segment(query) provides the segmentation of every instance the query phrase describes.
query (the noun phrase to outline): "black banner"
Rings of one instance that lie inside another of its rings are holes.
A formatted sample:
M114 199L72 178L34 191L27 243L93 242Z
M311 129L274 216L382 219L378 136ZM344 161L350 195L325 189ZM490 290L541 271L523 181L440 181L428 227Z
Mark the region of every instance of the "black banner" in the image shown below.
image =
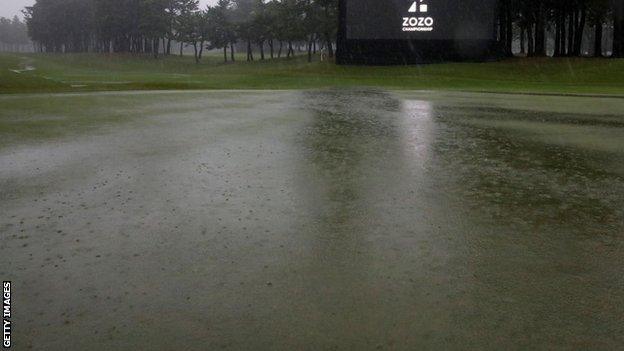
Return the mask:
M353 40L398 39L445 40L492 40L495 23L496 0L344 0L346 4L346 39Z

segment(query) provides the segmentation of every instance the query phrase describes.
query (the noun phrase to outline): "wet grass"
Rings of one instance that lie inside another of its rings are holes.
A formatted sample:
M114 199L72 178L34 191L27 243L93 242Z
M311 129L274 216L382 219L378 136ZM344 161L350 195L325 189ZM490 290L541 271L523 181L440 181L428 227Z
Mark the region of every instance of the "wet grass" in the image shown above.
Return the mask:
M0 143L12 136L24 144L0 150L0 247L5 279L20 282L19 309L15 320L24 349L77 350L141 349L150 342L174 350L181 339L189 349L352 349L506 349L619 350L624 343L622 267L624 260L624 129L621 116L624 99L404 91L391 93L360 89L329 89L300 92L145 92L0 96L0 121L14 131L0 135ZM113 309L117 319L101 318ZM162 287L167 279L175 289Z
M389 67L338 66L330 62L318 62L308 63L305 56L290 59L244 62L241 57L236 63L223 63L220 54L208 54L200 64L195 64L191 57L170 57L158 59L145 56L80 54L60 55L36 54L0 54L0 93L78 92L83 91L208 89L301 89L363 86L390 89L417 89L568 94L605 94L624 95L624 60L563 58L559 59L513 59L489 63L455 63ZM17 73L11 70L19 70L32 65L36 70Z
M111 97L105 94L87 94L83 96L76 96L72 93L49 98L40 96L36 98L22 95L7 95L0 99L0 149L10 145L14 145L34 140L53 140L71 135L79 136L85 133L106 133L109 127L122 123L128 123L138 117L157 115L161 113L179 112L184 110L176 105L176 97L165 94L130 94ZM109 103L113 98L114 104Z

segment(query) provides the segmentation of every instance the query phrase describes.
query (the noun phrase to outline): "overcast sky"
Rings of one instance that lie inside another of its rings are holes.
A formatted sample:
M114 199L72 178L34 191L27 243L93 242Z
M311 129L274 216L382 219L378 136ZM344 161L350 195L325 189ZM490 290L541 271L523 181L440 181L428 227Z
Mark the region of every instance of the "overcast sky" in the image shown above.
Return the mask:
M19 15L21 18L21 11L25 6L29 6L33 4L36 0L0 0L0 17L4 17L11 18L15 15ZM218 0L200 0L201 6L203 7L207 4L214 3Z

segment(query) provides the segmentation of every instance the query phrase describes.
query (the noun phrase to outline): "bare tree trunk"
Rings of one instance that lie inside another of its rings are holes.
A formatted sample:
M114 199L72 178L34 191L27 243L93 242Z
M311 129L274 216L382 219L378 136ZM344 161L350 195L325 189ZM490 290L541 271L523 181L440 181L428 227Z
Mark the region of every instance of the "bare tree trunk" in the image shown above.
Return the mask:
M292 41L289 40L288 43L288 49L287 58L290 58L292 55L294 58L294 50L292 46Z
M528 56L530 57L535 56L535 44L534 35L533 24L530 24L527 28L527 40L528 44L527 55Z
M261 60L265 60L264 47L264 41L260 41L259 44L261 59Z
M576 9L569 14L568 19L568 32L567 55L569 56L573 56L574 54L575 32L577 16Z
M554 56L561 56L562 52L561 47L561 26L562 28L561 19L561 14L557 14L557 19L555 23L555 52Z
M535 43L534 56L546 56L547 52L546 51L546 39L544 13L543 8L543 4L540 2L536 11L535 37Z
M312 37L310 37L308 41L307 50L308 62L312 62Z
M270 58L273 59L274 57L274 43L273 39L270 39L268 42L269 47L270 51Z
M584 3L580 11L580 17L577 26L575 37L574 49L574 53L577 57L582 55L582 46L585 28L586 24L587 13Z
M561 41L560 47L561 49L561 56L566 56L567 54L567 26L566 15L562 13L561 17L562 23L560 27L561 33L560 37Z
M613 48L613 57L619 58L624 57L624 3L620 0L612 0L614 23Z
M506 39L506 51L508 56L513 57L513 25L512 16L511 1L507 0L507 4L505 13L506 19L506 30L507 34Z
M612 57L618 58L624 56L624 50L623 39L624 35L623 33L624 29L622 23L618 23L617 19L614 25L613 44Z
M526 49L525 40L526 27L525 26L521 26L523 27L520 27L520 50L523 55L527 53Z
M553 57L555 57L559 55L559 51L560 39L559 37L560 33L558 25L558 22L556 22L554 32L555 32L554 45L554 50Z
M334 56L334 52L331 37L331 35L327 32L324 33L328 56L329 58L333 58Z
M235 44L236 43L232 42L230 44L230 58L232 62L235 62L234 48Z
M602 52L603 28L603 24L600 20L595 23L595 27L594 48L594 57L602 57L603 53Z
M513 24L511 20L511 0L503 0L500 9L499 22L500 39L503 46L504 54L509 57L513 56L512 48L513 40Z
M199 55L198 51L197 42L193 42L194 54L194 58L196 63L199 63Z
M223 48L224 62L227 62L228 61L227 54L227 43Z
M283 45L283 41L280 40L279 43L278 58L281 58L282 51Z
M159 47L160 41L157 37L153 42L153 50L154 58L158 58L159 54Z
M247 43L247 61L254 61L253 56L251 44L251 42L248 38Z

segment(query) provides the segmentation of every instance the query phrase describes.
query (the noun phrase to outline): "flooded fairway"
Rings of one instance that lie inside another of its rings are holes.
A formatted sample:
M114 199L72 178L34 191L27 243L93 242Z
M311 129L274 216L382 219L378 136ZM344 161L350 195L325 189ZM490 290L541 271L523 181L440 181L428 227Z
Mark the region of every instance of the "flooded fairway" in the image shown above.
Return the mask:
M612 350L624 348L624 99L454 93L329 90L325 91L112 93L61 95L0 96L0 277L13 282L13 341L15 349L52 350L259 350L476 349L480 350L571 349Z

